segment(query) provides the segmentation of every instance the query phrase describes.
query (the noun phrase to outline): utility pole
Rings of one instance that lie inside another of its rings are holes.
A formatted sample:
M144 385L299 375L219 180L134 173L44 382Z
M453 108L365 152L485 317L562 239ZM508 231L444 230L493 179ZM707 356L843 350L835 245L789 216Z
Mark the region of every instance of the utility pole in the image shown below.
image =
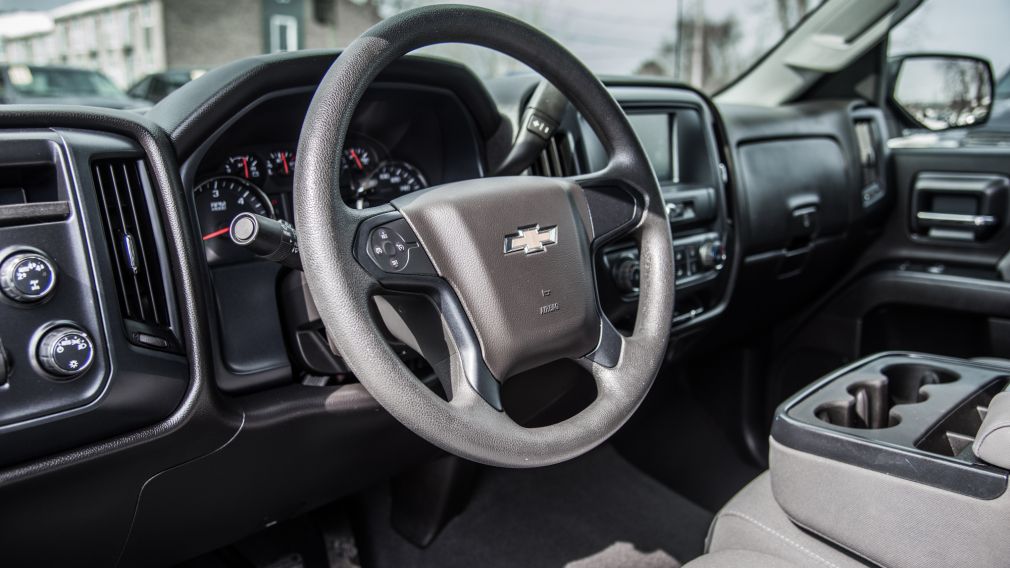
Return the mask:
M674 77L679 81L684 81L683 68L683 50L685 38L684 7L685 0L677 0L676 35L674 57Z
M703 84L704 76L703 63L704 65L704 36L705 20L703 0L695 0L695 9L694 24L692 36L691 67L691 75L690 84L700 88Z

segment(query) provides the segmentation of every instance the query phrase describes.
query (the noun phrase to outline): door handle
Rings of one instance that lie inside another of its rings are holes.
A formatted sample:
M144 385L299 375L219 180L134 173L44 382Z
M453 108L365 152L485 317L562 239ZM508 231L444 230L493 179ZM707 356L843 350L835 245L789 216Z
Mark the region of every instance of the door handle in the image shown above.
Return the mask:
M913 234L939 239L981 242L990 238L998 232L1010 213L1010 179L1005 175L947 172L923 172L918 175L912 188L910 221Z
M922 226L941 226L971 228L979 228L992 227L998 225L998 220L995 216L989 215L974 215L919 211L916 216Z

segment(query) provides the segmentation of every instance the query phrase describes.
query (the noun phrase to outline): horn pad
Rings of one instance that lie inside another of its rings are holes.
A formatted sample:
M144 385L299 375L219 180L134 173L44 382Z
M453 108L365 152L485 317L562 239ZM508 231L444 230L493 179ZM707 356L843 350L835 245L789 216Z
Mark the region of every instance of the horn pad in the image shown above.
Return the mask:
M588 206L581 186L564 180L523 176L480 179L449 184L407 196L393 202L414 230L440 275L453 287L474 326L488 369L500 380L536 366L565 357L577 358L591 352L599 342L600 326L590 248L593 232Z

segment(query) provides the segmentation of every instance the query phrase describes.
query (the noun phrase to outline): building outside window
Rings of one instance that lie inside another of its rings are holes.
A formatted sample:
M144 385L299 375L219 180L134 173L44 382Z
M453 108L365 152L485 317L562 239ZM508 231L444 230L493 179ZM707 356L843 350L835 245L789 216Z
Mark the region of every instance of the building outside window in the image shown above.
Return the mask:
M287 15L273 14L270 18L270 44L269 51L272 53L292 51L299 49L298 42L298 22L297 18Z
M285 52L308 48L338 48L380 19L376 3L370 0L231 0L224 2L201 0L78 0L65 2L47 11L29 12L48 25L29 34L16 26L0 27L0 63L58 64L101 71L121 88L126 89L149 74L167 71L199 72L241 57L256 54ZM0 13L0 22L9 15Z

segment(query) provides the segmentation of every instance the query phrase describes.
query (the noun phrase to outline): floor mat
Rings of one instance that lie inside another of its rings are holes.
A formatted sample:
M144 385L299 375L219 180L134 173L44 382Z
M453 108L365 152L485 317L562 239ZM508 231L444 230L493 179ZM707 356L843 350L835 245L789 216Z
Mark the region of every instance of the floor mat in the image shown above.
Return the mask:
M401 538L390 526L388 492L372 495L358 542L364 547L364 565L371 567L538 567L607 568L612 566L658 568L676 567L700 554L712 514L673 492L629 464L608 444L580 458L554 467L529 470L486 469L467 508L451 522L427 549L419 549Z
M611 441L624 457L648 475L714 514L743 487L764 470L751 462L724 431L724 424L707 411L705 405L689 391L668 381L662 382L657 381L643 405Z

